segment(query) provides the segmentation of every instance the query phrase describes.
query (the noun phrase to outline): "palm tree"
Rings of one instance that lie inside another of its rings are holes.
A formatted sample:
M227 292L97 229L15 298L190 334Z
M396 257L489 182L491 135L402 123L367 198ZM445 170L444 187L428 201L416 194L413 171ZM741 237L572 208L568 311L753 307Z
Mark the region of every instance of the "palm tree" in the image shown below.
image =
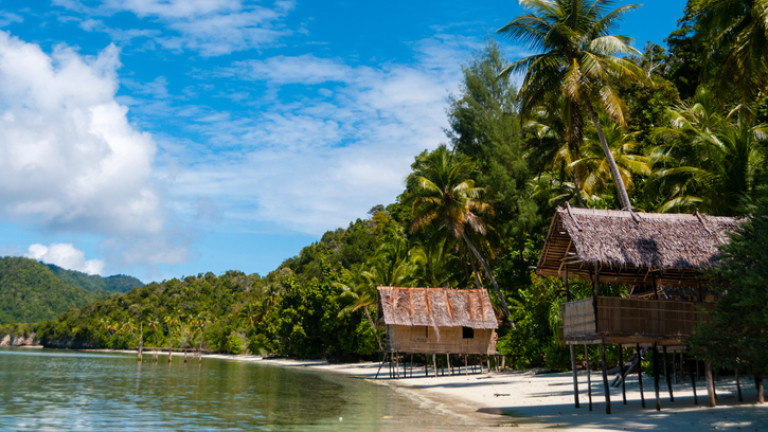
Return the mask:
M543 52L519 60L507 66L502 73L515 73L526 72L524 82L519 92L522 111L527 113L542 100L547 100L560 93L564 94L575 109L584 109L594 125L613 178L620 204L625 209L632 208L622 177L607 143L594 104L603 108L613 120L622 125L626 125L626 107L612 84L615 80L630 80L645 81L645 75L642 69L629 60L618 55L633 53L639 55L638 51L629 46L630 38L607 34L613 25L627 12L639 5L627 5L607 12L614 0L520 0L520 4L535 12L515 18L496 32L528 42L530 47Z
M710 214L727 216L739 214L740 204L753 198L757 181L764 173L767 158L768 125L761 124L753 126L745 117L750 118L751 114L744 115L736 110L727 119L715 113L712 99L706 90L700 89L692 104L670 109L668 113L669 125L655 130L656 137L663 139L663 143L654 149L651 156L657 167L654 180L658 189L666 195L666 200L660 204L660 211L700 209Z
M491 206L479 198L483 190L475 185L474 180L470 178L471 162L466 156L449 151L444 144L431 153L423 154L417 158L411 178L416 186L413 208L414 219L410 228L414 231L436 222L456 238L462 240L482 266L487 276L491 281L500 301L505 319L508 320L510 315L506 300L487 262L482 256L468 236L466 227L481 235L485 235L487 230L479 214L492 212Z
M692 0L691 10L699 25L700 36L709 43L707 51L707 68L714 87L720 95L725 95L727 91L734 90L742 101L749 102L761 93L768 91L768 0Z
M617 166L625 185L631 190L634 186L633 174L648 177L651 173L651 169L648 163L648 157L637 153L639 145L636 139L638 133L628 133L622 128L616 124L607 124L604 130L605 137L611 151L615 156ZM583 166L583 170L586 174L582 187L583 192L588 196L604 195L609 183L610 172L607 159L596 139L592 139L595 131L590 130L586 133L582 159L574 161L574 165Z

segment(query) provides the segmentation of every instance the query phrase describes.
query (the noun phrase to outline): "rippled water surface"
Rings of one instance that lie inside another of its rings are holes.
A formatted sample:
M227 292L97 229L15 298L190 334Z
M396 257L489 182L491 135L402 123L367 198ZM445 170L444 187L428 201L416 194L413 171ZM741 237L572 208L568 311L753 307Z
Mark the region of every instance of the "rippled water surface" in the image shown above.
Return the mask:
M163 356L159 362L147 361L137 364L135 356L68 351L0 349L0 430L27 431L95 431L126 430L159 431L358 430L384 431L417 430L460 430L477 429L473 419L451 414L444 407L417 399L409 392L346 376L299 369L213 359L184 363L176 357L170 365Z

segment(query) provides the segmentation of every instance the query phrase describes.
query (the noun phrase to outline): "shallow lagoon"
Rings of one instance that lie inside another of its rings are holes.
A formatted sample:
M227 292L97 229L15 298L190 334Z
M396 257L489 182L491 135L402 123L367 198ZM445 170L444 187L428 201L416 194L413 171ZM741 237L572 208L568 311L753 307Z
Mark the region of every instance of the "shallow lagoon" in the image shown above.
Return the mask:
M0 349L0 430L39 431L56 430L100 431L121 430L187 431L358 430L382 431L421 430L477 430L476 418L454 414L444 405L415 397L412 391L376 384L366 380L331 373L277 366L212 359L184 361L176 357L170 365L164 355L156 363L148 355L141 364L131 355L52 350Z

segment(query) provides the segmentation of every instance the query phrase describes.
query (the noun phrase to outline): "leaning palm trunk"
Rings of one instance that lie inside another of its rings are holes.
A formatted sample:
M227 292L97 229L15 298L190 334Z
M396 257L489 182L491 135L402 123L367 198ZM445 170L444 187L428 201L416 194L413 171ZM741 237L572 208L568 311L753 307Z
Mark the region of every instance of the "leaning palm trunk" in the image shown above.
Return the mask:
M365 314L369 322L373 329L374 335L375 337L380 351L383 351L383 346L378 334L374 320L373 320L369 310L367 306L366 306L364 307L363 307Z
M606 157L615 185L622 210L632 210L632 206L617 164L608 145L597 115L594 110L590 101L588 98L584 98L584 104L596 129L597 134Z
M484 268L486 274L489 278L500 300L505 321L506 319L513 328L515 324L510 321L510 314L508 306L504 296L501 291L495 278L492 273L490 268L487 263L462 229L460 234L470 250L475 256Z

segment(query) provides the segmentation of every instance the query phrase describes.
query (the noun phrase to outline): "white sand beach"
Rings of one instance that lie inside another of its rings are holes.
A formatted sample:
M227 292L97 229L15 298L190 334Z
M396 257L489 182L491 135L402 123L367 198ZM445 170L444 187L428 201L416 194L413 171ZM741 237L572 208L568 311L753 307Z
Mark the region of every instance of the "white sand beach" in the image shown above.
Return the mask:
M428 377L424 377L424 370L414 371L414 378L390 379L386 365L377 382L407 389L461 414L476 416L481 425L490 416L507 415L510 421L498 423L498 417L494 417L492 424L531 430L553 429L588 431L677 431L731 430L756 431L768 430L768 404L756 405L754 384L751 380L741 379L744 402L738 402L735 382L732 378L716 380L717 408L708 408L704 379L697 383L698 405L694 404L693 390L690 381L672 386L675 401L671 402L663 376L660 385L661 411L656 411L653 377L644 376L644 391L646 408L642 408L638 382L636 375L626 381L627 405L623 405L621 388L611 388L612 414L606 415L601 373L592 372L593 409L589 411L586 372L580 372L579 381L581 408L574 408L572 373L536 374L532 371ZM293 367L306 367L374 379L379 363L331 364L320 361L299 361L275 359L259 361Z

